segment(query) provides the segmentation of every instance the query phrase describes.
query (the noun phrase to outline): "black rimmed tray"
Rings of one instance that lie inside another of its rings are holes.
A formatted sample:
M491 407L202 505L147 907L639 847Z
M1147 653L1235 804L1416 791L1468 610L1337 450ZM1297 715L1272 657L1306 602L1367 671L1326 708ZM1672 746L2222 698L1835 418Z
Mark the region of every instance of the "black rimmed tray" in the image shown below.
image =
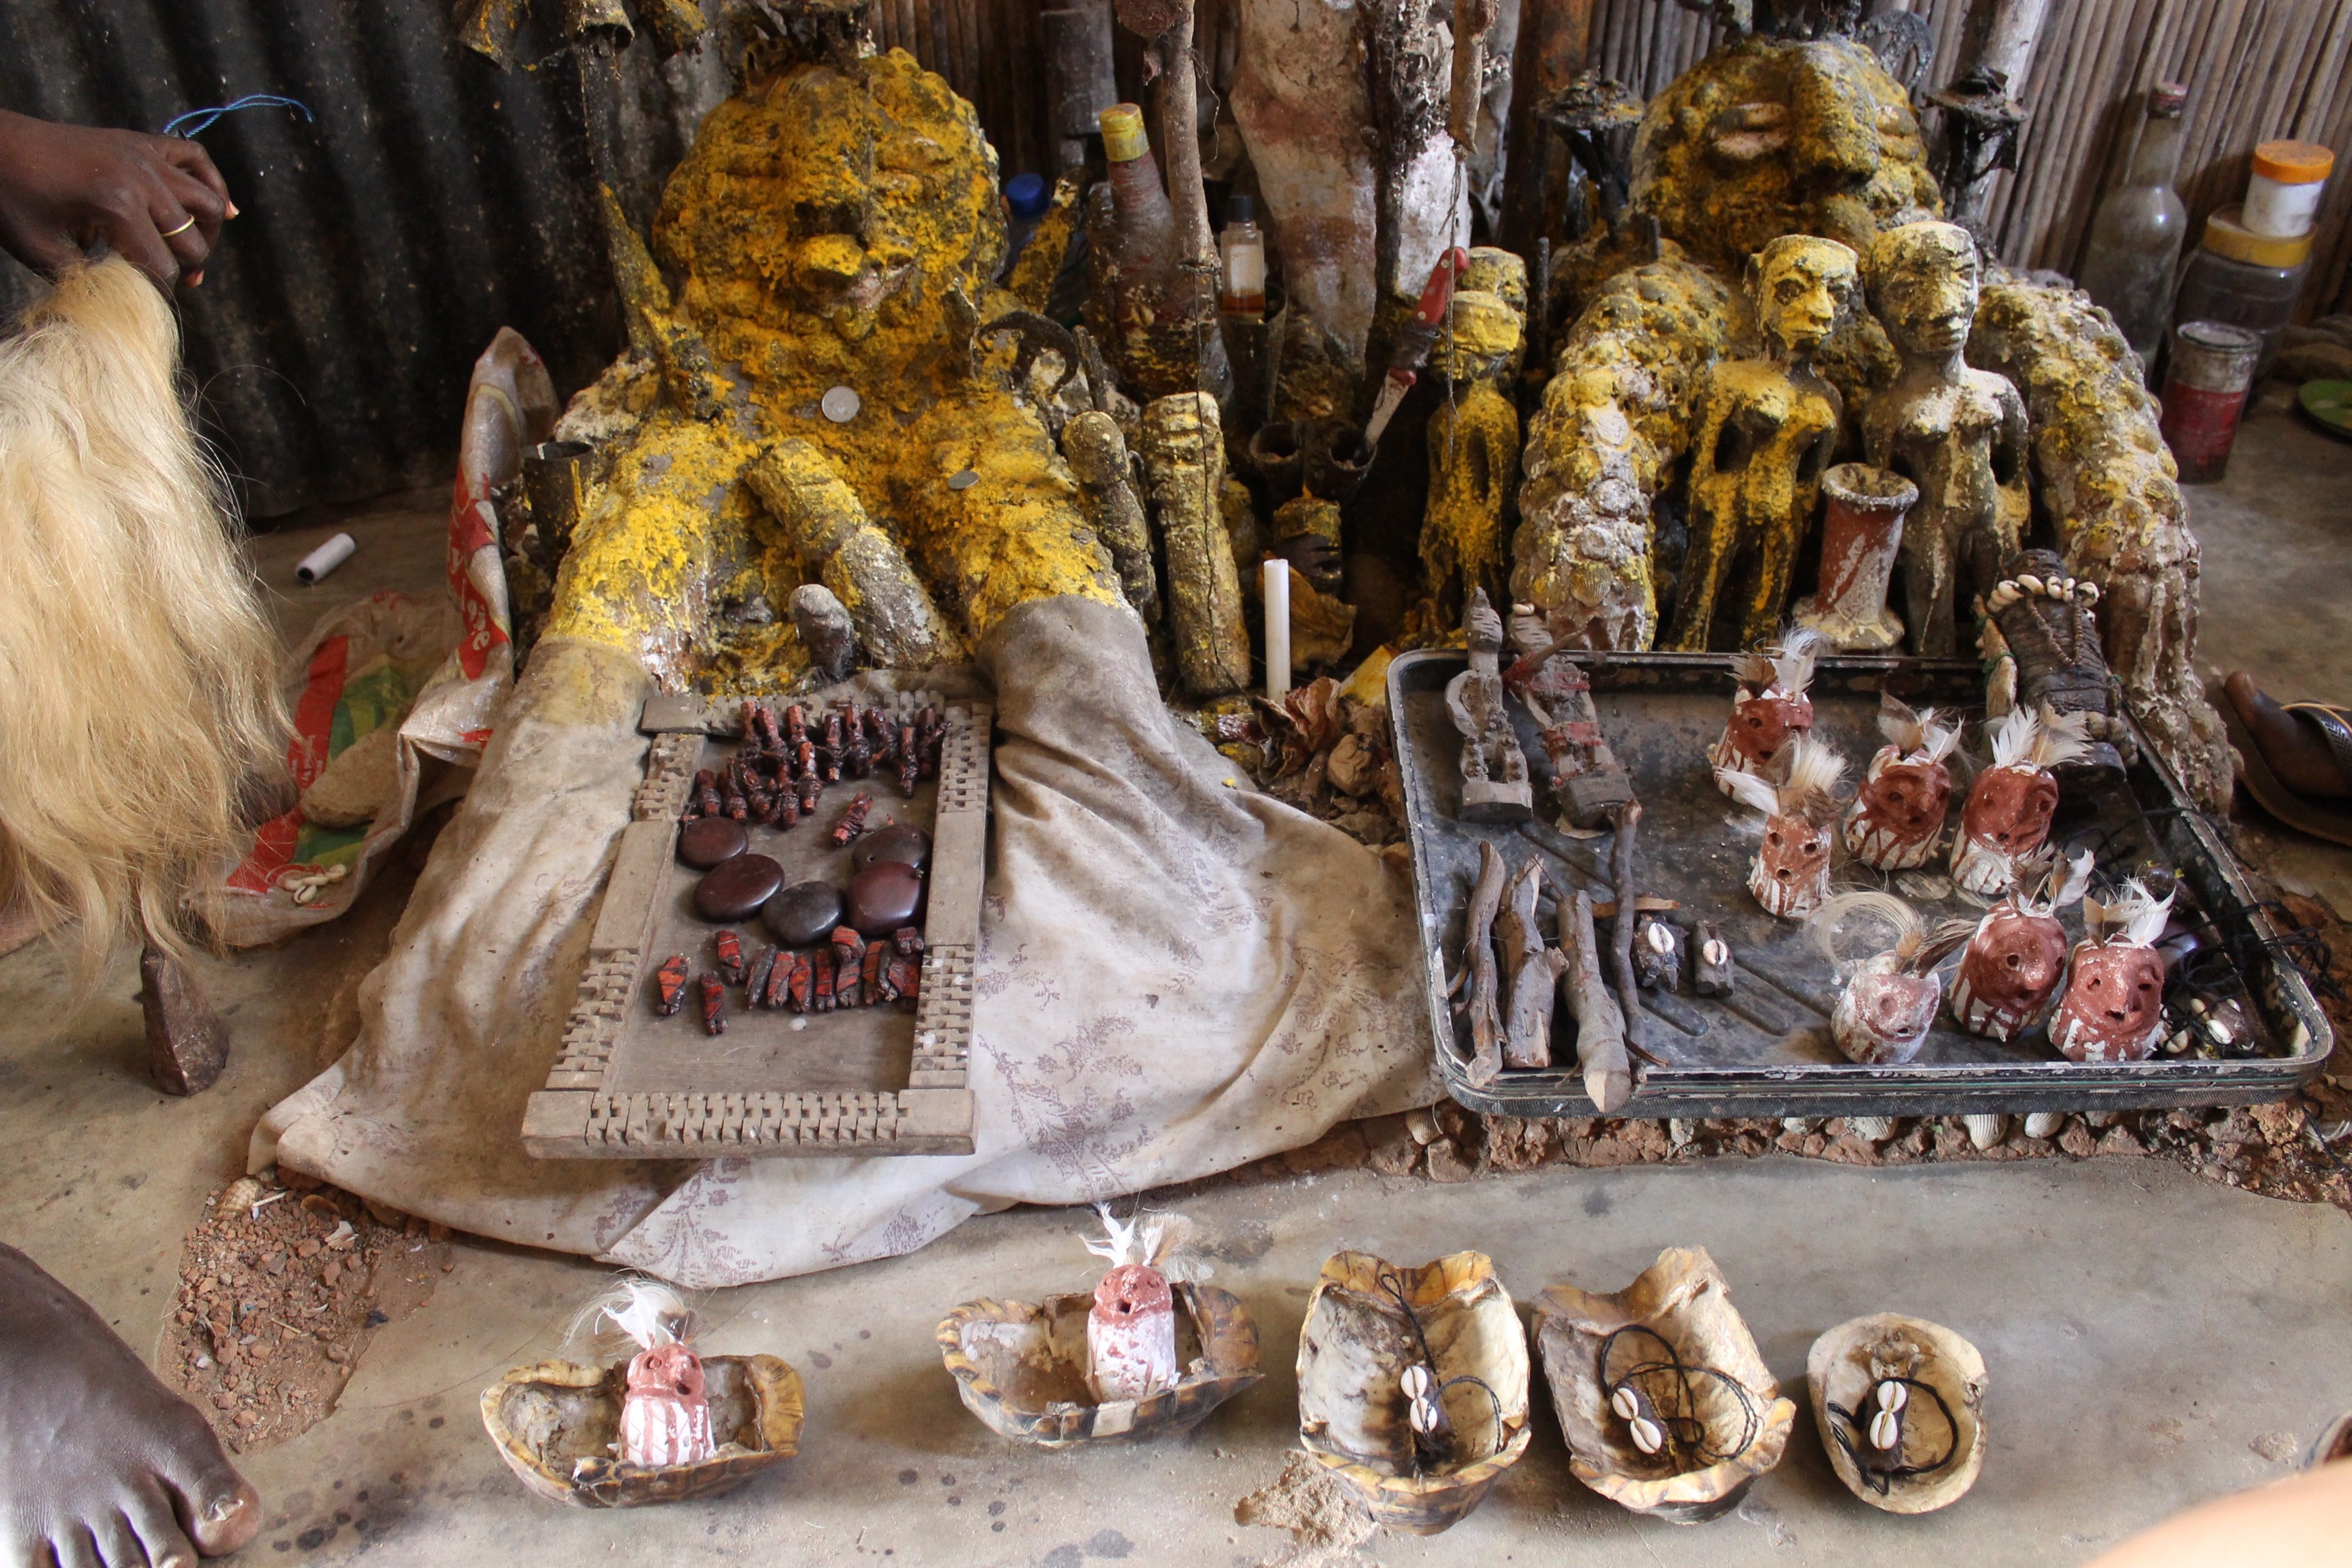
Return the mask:
M1635 877L1638 893L1678 900L1667 921L1715 921L1738 958L1738 982L1727 999L1643 992L1644 1039L1666 1066L1643 1068L1636 1095L1617 1114L1638 1117L1896 1116L2252 1103L2284 1098L2320 1071L2334 1045L2329 1024L2219 837L2144 742L2122 788L2063 801L2053 837L2071 847L2095 846L2102 872L2161 866L2177 873L2219 929L2221 958L2243 980L2260 1033L2252 1056L2224 1060L2160 1057L2131 1065L2081 1065L2063 1059L2037 1027L2005 1044L1965 1034L1944 1015L1914 1061L1874 1068L1847 1062L1828 1036L1835 986L1828 965L1803 940L1801 924L1765 915L1745 889L1759 824L1717 788L1706 757L1727 719L1735 687L1724 655L1577 655L1591 678L1601 729L1643 801ZM1609 900L1609 836L1580 840L1560 833L1548 791L1549 767L1532 719L1515 700L1510 711L1537 783L1537 820L1510 826L1460 822L1459 739L1444 702L1444 684L1466 664L1460 651L1425 650L1399 657L1388 671L1389 703L1403 779L1430 1022L1449 1093L1470 1110L1525 1117L1594 1116L1576 1067L1575 1026L1563 1007L1556 1014L1552 1068L1504 1073L1482 1088L1468 1082L1469 1029L1444 992L1461 962L1465 911L1484 839L1514 868L1538 858L1549 883L1541 929L1554 932L1551 894L1583 888ZM1973 662L1843 657L1822 659L1811 689L1816 731L1847 756L1849 787L1884 741L1875 727L1882 690L1981 719L1982 673ZM1889 879L1852 859L1839 844L1833 873L1837 885L1891 887ZM1979 916L1982 908L1958 897L1910 900L1929 921ZM2078 909L2066 911L2071 941L2082 933ZM1953 827L1966 780L1957 769ZM1972 722L1964 752L1980 745ZM1941 855L1926 871L1945 874Z

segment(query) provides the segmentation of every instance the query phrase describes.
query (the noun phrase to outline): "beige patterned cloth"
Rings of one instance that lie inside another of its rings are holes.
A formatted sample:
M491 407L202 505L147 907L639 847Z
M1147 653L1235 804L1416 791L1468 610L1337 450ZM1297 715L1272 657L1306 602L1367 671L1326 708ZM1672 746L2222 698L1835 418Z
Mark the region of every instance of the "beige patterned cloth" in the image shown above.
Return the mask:
M595 902L645 756L634 722L651 684L626 657L583 644L541 644L459 814L437 842L384 961L362 987L360 1036L338 1064L268 1114L254 1138L254 1165L280 1161L402 1210L501 1240L594 1255L698 1288L743 1283L907 1253L978 1214L1014 1204L1087 1201L1198 1177L1313 1141L1339 1121L1428 1103L1436 1097L1408 886L1376 856L1342 834L1249 789L1233 767L1161 706L1134 617L1087 601L1058 599L1023 606L993 636L981 660L997 702L996 775L971 1058L979 1120L975 1154L649 1163L529 1159L518 1137L526 1097L544 1080L581 967Z

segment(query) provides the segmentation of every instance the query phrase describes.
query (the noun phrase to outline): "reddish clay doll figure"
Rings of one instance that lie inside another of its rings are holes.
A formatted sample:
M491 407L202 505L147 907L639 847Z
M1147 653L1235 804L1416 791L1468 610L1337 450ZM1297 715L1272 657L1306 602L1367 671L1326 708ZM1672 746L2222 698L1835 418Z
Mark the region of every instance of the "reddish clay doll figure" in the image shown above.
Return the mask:
M1735 655L1730 668L1740 684L1726 730L1710 752L1710 762L1719 771L1760 774L1792 738L1811 733L1814 715L1807 692L1819 655L1830 649L1828 640L1816 632L1801 630L1789 633L1778 646Z
M1963 890L1983 899L2007 892L2017 881L2020 862L2043 847L2060 795L2053 768L2084 755L2081 717L2020 709L2001 719L1992 731L1993 765L1979 775L1969 793L1951 854L1952 880Z
M1771 766L1772 778L1717 767L1717 784L1742 804L1766 814L1765 834L1750 872L1748 887L1761 907L1780 919L1801 919L1829 898L1832 833L1838 807L1834 791L1844 769L1844 760L1825 743L1801 735L1784 747Z
M2055 911L2080 898L2092 872L2093 856L2087 850L2061 865L2053 853L2035 858L2023 865L2019 887L1984 914L1969 938L1949 989L1951 1016L1967 1032L2006 1042L2038 1020L2063 979L2068 939Z
M2065 992L2051 1019L2048 1033L2053 1043L2071 1060L2084 1063L2119 1063L2143 1060L2152 1054L2163 1032L2162 1001L2165 975L2163 958L2155 946L2169 916L2171 895L2156 900L2137 879L2126 881L2116 900L2104 905L2093 899L2084 900L2085 923L2090 935L2074 949Z
M1808 920L1809 936L1844 981L1832 1016L1832 1038L1848 1059L1864 1065L1901 1064L1916 1058L1932 1027L1942 999L1942 984L1935 966L1966 938L1965 923L1928 934L1919 915L1908 904L1885 893L1871 890L1843 894L1822 904ZM1841 958L1836 944L1839 925L1857 916L1867 917L1884 929L1885 947L1857 965Z
M1175 1386L1182 1373L1178 1358L1176 1306L1171 1280L1186 1277L1187 1270L1173 1258L1194 1234L1192 1222L1181 1215L1163 1214L1123 1224L1112 1216L1107 1205L1097 1205L1107 1237L1087 1242L1087 1249L1114 1265L1096 1289L1087 1323L1088 1382L1098 1404L1137 1400Z
M1916 712L1891 693L1883 693L1879 727L1890 742L1875 754L1844 820L1843 832L1847 849L1864 864L1882 871L1912 869L1927 864L1938 847L1951 796L1951 780L1945 760L1958 744L1958 728L1941 722L1933 708Z
M641 1348L628 1364L616 1455L624 1464L651 1468L695 1464L712 1458L715 1449L702 1363L688 1343L698 1328L697 1319L674 1291L652 1281L631 1279L588 1310L591 1317L610 1322Z

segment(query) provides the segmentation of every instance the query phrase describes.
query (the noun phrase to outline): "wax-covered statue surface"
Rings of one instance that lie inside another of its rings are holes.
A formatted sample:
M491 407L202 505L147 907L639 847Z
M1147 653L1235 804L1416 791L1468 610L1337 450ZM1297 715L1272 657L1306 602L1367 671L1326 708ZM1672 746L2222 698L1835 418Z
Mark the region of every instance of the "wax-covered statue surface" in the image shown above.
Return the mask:
M1703 433L1710 365L1759 357L1767 338L1738 288L1749 258L1785 236L1811 236L1874 256L1881 232L1939 216L1940 203L1907 96L1862 45L1835 35L1802 43L1752 36L1721 46L1648 104L1636 139L1627 215L1559 258L1553 289L1562 312L1542 409L1528 421L1511 590L1572 646L1638 650L1658 644L1672 599L1671 563L1654 555L1654 505L1687 479ZM2086 297L1984 268L1964 363L2007 378L2025 412L2022 478L2072 575L2099 585L2106 656L2139 722L2194 795L2211 805L2226 800L2231 774L2220 728L2194 672L2198 551L2137 358ZM1821 376L1841 393L1848 423L1863 429L1906 365L1876 316L1859 310L1814 356ZM2013 408L2003 405L1990 439L1996 480L2016 447ZM1939 503L1967 519L1981 515L1974 478ZM1971 641L1965 572L1952 596L1959 650ZM1914 334L1916 364L1936 339ZM1982 425L1973 412L1951 427L1971 433Z

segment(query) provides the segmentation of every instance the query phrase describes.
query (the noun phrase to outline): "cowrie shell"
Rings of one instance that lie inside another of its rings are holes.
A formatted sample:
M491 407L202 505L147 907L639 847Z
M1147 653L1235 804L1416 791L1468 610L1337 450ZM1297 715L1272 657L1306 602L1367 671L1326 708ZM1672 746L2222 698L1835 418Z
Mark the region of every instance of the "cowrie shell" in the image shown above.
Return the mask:
M1664 1447L1664 1434L1654 1422L1636 1416L1630 1421L1630 1433L1634 1446L1644 1455L1654 1455Z
M1621 1386L1611 1394L1612 1410L1621 1418L1630 1421L1640 1415L1640 1401L1634 1391L1629 1387Z
M2044 591L2044 583L2039 576L2030 574L2021 574L2014 580L2015 585L2021 593L2038 595Z
M1875 1400L1882 1410L1893 1412L1902 1410L1907 1404L1908 1391L1906 1385L1895 1380L1890 1379L1879 1383L1875 1390Z
M1869 1439L1872 1447L1883 1452L1897 1450L1901 1438L1901 1425L1898 1414L1891 1410L1882 1410L1872 1420L1869 1430Z
M1662 956L1672 953L1674 946L1673 936L1664 924L1654 922L1648 929L1645 940L1653 951Z
M1707 963L1712 966L1720 966L1727 963L1729 956L1727 945L1719 939L1711 939L1704 945L1703 953Z

